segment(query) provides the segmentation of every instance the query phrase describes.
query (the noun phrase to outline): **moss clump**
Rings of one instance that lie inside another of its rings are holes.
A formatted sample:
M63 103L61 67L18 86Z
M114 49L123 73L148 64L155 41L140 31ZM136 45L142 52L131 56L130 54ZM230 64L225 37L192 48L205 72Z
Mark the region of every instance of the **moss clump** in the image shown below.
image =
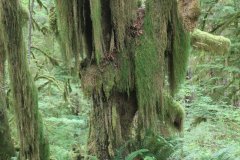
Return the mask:
M183 125L183 120L185 116L185 112L183 107L177 102L169 95L165 94L164 97L164 104L163 119L167 124L171 128L176 130L177 129L178 131L182 131Z
M106 98L108 99L115 84L116 80L116 75L117 71L113 65L111 64L108 65L102 68L101 67L96 65L92 65L92 66L87 68L86 71L83 72L82 81L83 89L86 96L90 97L95 90L98 93L100 93L100 91L103 91Z
M210 34L206 32L204 32L200 30L196 29L191 35L191 43L194 49L202 51L209 52L217 54L225 54L229 52L230 48L231 42L229 39L222 36L218 36Z

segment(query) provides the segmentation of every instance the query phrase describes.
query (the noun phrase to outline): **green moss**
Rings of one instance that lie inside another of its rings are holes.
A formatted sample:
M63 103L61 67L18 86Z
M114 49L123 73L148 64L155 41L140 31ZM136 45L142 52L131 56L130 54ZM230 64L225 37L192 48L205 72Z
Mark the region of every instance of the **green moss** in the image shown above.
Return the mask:
M133 62L134 60L132 56L134 53L134 46L135 42L132 40L131 40L128 46L121 52L119 57L119 61L121 65L120 66L118 75L117 80L117 86L118 90L123 92L127 92L129 96L130 91L134 89L134 76L135 78L134 71L134 64Z
M101 23L102 19L101 14L101 4L100 0L96 0L94 1L90 1L91 9L91 17L93 28L93 34L95 53L96 60L99 65L99 63L103 55L102 44L103 40L102 35L102 28Z
M159 54L157 45L157 41L154 37L153 24L154 23L152 19L152 12L148 12L144 20L144 35L139 38L136 43L135 62L135 67L136 85L137 91L138 103L140 107L155 106L156 104L160 99L160 94L161 90L160 85L158 79L159 79L158 74L161 70L161 65L159 59Z
M213 54L223 54L221 55L228 53L230 49L231 43L231 42L228 38L221 36L213 35L209 33L201 31L202 30L196 29L191 35L191 41L192 45L195 50L209 52Z
M82 38L83 36L81 27L84 23L82 19L82 16L83 12L81 7L83 2L81 1L69 0L71 1L59 0L55 0L56 8L57 20L57 25L53 23L55 23L56 23L54 19L55 17L54 13L52 13L53 22L52 24L55 25L52 29L54 29L55 35L57 39L59 44L60 44L62 56L65 63L65 65L68 69L75 68L74 72L78 69L80 61L80 54L83 58L83 45ZM54 27L58 27L59 28L54 28Z
M168 126L174 130L176 130L181 131L183 127L183 120L185 116L185 112L183 107L177 102L169 95L165 94L164 97L164 111L162 119L166 122Z
M37 146L43 142L39 142L40 138L41 131L41 127L39 127L38 106L38 100L37 91L30 73L27 61L25 44L23 38L22 29L24 14L22 8L17 0L11 1L4 0L6 1L0 2L0 16L1 22L7 22L5 23L0 23L6 40L4 45L8 55L8 61L9 71L11 86L11 90L13 94L14 98L14 104L17 123L19 133L20 137L20 159L38 159L39 155L39 146ZM44 155L45 148L40 147L41 149L41 154ZM29 147L31 147L31 152L29 152ZM49 160L49 157L44 158Z
M173 95L177 92L181 84L184 80L185 79L188 61L190 50L190 35L184 28L182 22L176 17L178 17L176 14L173 22L173 26L175 35L174 34L173 49L173 65L172 67L173 71L170 71L172 75L170 78L170 87Z
M103 73L102 78L103 92L104 90L105 95L107 98L108 99L111 94L111 92L115 84L116 71L115 70L113 67L114 66L108 66L107 71Z
M72 59L74 54L73 52L74 40L73 36L74 32L73 8L73 4L72 0L68 1L62 0L55 0L57 15L57 23L59 34L57 38L58 41L59 39L59 44L60 42L62 56L67 67L70 68L72 64Z
M125 43L124 43L127 31L126 30L131 24L133 18L135 14L133 14L137 7L137 1L135 0L130 0L132 1L126 0L111 0L110 3L111 12L112 16L113 25L116 30L115 30L116 32L115 37L117 41L117 48L119 51L123 51L125 47Z
M111 64L110 64L101 69L99 66L95 65L93 65L87 69L83 75L82 79L82 83L84 90L84 94L89 97L91 96L94 91L100 92L103 91L107 99L108 99L115 84L116 80L116 75L117 71L115 67Z

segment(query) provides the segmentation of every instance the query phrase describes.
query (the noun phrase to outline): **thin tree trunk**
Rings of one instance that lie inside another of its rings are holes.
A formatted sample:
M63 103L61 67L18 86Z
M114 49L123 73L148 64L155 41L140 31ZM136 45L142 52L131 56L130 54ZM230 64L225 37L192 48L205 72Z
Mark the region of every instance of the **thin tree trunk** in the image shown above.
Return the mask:
M34 4L34 0L29 0L29 18L28 33L29 31L28 35L29 33L28 38L28 63L30 63L31 55L31 51L32 37L32 16Z
M18 0L2 0L0 3L1 21L5 35L4 36L6 40L5 44L7 49L8 57L9 72L11 84L11 88L13 93L13 97L15 110L15 114L17 122L18 130L20 138L20 160L45 160L49 159L48 154L48 146L44 137L43 136L43 130L42 125L38 111L38 99L37 92L28 67L26 53L26 47L24 43L22 31L23 21L24 23L23 11L20 5Z

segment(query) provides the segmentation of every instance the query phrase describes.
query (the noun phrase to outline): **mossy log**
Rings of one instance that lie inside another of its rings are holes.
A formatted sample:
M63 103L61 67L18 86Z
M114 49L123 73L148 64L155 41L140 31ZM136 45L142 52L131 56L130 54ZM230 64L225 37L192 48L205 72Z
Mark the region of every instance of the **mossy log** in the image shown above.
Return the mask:
M212 53L213 54L217 54L221 55L226 54L229 52L230 48L231 42L228 38L221 36L214 35L200 30L198 29L196 29L191 35L191 44L193 48L194 49L199 51L203 51Z

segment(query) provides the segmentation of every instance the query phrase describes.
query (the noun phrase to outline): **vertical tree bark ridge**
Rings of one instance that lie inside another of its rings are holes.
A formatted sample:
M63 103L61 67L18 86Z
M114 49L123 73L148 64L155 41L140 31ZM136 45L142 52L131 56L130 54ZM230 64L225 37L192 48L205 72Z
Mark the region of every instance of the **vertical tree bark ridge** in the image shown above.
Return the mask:
M5 69L6 51L4 47L2 33L3 33L1 25L0 26L0 160L7 160L14 156L15 152L13 144L10 133L9 125L6 110L6 105L5 88L4 90L5 84L4 86L5 78Z
M42 125L39 119L38 108L38 102L37 91L32 80L27 63L26 51L26 47L23 40L22 28L24 20L24 17L22 17L22 8L21 8L18 0L14 0L10 1L6 0L2 0L0 3L0 13L1 25L3 29L4 36L7 53L8 62L9 66L9 70L11 85L12 93L13 91L15 112L20 138L20 160L27 160L25 159L34 160L45 160L49 159L47 152L48 148L43 141L43 132L40 125ZM44 154L47 157L43 157Z

